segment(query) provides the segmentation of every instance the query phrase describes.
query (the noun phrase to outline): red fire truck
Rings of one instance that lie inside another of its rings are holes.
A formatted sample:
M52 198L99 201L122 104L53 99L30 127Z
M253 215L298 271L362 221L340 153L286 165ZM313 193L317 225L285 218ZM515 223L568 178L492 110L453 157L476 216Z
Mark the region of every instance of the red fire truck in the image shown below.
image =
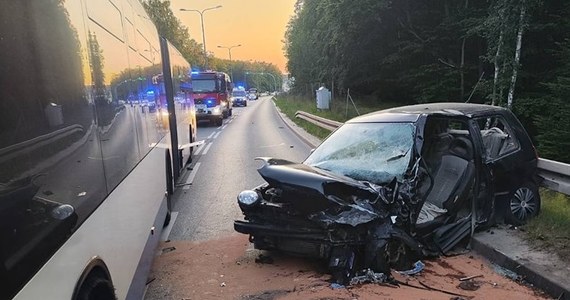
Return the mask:
M222 125L223 119L224 119L232 115L231 95L232 87L231 79L226 73L213 71L205 71L201 72L192 72L192 85L196 111L196 116L198 121L203 120L208 120L218 126Z

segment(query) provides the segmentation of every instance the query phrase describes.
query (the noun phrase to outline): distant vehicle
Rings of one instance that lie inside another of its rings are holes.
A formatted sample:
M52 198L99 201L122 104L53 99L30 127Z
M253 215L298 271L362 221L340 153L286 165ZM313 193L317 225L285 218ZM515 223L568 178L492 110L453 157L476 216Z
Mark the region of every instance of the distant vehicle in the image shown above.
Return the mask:
M198 121L203 120L208 120L218 126L222 125L224 119L232 115L231 98L232 84L230 78L226 73L213 71L206 71L202 72L192 72L192 85L193 93L196 109L196 114Z
M248 91L249 94L251 94L255 95L255 99L253 100L257 100L259 96L259 94L257 88L250 88Z
M539 213L541 203L536 176L538 159L531 140L522 125L509 110L493 106L456 103L435 103L394 108L361 116L348 121L333 133L301 164L279 159L264 158L265 165L257 170L267 183L252 190L240 192L237 201L246 219L234 222L235 231L250 235L249 239L257 249L278 250L301 256L314 257L326 260L336 281L345 284L355 273L369 269L389 276L391 267L397 270L409 270L412 264L425 255L446 254L475 230L493 224L496 216L503 216L508 223L522 224Z
M247 94L247 99L250 100L256 100L257 98L258 97L254 94L251 93Z
M232 94L232 105L235 106L247 106L248 95L247 95L246 91L242 88L234 88Z

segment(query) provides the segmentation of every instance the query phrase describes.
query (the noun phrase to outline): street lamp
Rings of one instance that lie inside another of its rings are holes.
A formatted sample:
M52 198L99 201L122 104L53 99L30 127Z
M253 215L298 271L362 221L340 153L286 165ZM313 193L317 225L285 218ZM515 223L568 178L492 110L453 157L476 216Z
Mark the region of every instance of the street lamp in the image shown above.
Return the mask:
M232 62L231 49L234 48L242 46L241 44L237 44L239 45L229 46L231 47L221 46L219 45L216 47L221 48L228 49L229 58L230 64L230 73L232 80L234 80L233 75L233 69Z
M222 7L222 5L217 5L219 6L211 7L201 10L185 9L183 8L179 10L181 11L192 12L196 12L200 14L201 22L202 35L203 45L204 56L205 68L207 68L208 62L206 46L205 34L204 25L204 20L203 15L206 11L211 10L217 9Z
M274 91L277 91L278 88L277 81L274 75L270 73L260 72L246 72L246 76L248 74L267 75L270 75L272 77L274 84Z
M277 81L274 75L270 73L260 73L263 75L268 74L266 75L270 75L273 79L274 83L274 87L275 87L274 91L277 92L278 87L277 85Z

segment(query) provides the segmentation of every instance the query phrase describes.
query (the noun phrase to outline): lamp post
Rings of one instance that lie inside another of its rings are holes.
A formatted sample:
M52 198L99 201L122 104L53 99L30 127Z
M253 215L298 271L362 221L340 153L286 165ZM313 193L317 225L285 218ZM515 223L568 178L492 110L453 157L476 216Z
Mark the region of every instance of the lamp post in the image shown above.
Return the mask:
M234 48L242 46L241 44L237 44L239 45L234 45L229 47L217 45L219 46L216 47L221 48L228 49L229 58L230 64L230 74L233 82L234 79L233 74L233 67L232 62L231 49Z
M262 73L260 74L264 75L266 74L271 76L274 82L274 87L275 87L274 91L277 92L278 87L277 86L277 81L274 75L270 73Z
M183 8L179 10L181 11L192 12L196 12L200 14L201 21L202 37L203 42L204 60L205 68L207 68L208 62L206 46L205 32L204 27L204 20L203 16L206 11L211 10L217 9L222 7L222 5L217 5L219 6L211 7L201 10L185 9Z
M247 72L245 73L246 75L248 74L266 75L270 75L272 77L274 84L274 91L277 91L278 87L277 85L277 81L274 75L270 73L260 72Z

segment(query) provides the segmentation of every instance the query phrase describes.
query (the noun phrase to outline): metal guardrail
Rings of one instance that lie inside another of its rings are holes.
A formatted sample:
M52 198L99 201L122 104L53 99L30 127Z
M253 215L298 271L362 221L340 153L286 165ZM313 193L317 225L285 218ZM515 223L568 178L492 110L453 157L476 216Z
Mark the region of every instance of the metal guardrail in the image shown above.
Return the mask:
M305 120L322 128L332 131L341 126L344 123L331 120L310 114L303 111L297 111L295 115L298 118Z
M76 124L33 138L1 149L0 150L0 163L13 159L24 154L32 153L34 151L44 146L49 145L58 141L66 137L76 133L84 131L83 126Z
M554 191L568 195L570 195L570 164L560 162L547 159L539 158L538 165L538 174L543 180L541 184L545 187ZM296 116L322 128L327 129L332 131L341 126L343 123L316 116L306 112L301 111L297 111L295 115Z
M547 188L570 196L570 164L555 161L547 159L539 159L538 166L538 175L543 178L542 185Z

